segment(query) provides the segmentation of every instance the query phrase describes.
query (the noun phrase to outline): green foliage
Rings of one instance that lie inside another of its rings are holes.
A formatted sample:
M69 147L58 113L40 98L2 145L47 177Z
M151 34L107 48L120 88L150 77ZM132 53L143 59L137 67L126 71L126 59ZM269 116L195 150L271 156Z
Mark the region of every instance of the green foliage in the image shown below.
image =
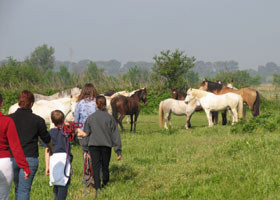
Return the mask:
M54 61L55 59L53 53L54 55L54 49L53 47L49 47L45 44L43 44L43 45L36 48L31 54L31 55L30 59L25 62L29 62L32 65L41 69L43 73L44 73L49 70L52 70L54 67Z
M164 77L167 84L167 88L171 89L179 86L177 80L181 78L182 79L184 74L186 74L194 65L195 58L193 57L188 57L184 55L184 51L179 51L177 48L174 53L169 50L159 52L162 54L159 56L154 56L154 59L156 63L153 69L154 72L160 76Z
M259 85L260 83L260 76L257 75L256 77L251 77L248 71L243 70L239 70L235 72L226 72L224 71L217 74L215 78L217 80L221 80L222 82L229 83L233 83L234 87L238 88L242 88L247 87L251 85Z
M275 74L273 74L273 84L279 86L280 86L280 73L279 75Z

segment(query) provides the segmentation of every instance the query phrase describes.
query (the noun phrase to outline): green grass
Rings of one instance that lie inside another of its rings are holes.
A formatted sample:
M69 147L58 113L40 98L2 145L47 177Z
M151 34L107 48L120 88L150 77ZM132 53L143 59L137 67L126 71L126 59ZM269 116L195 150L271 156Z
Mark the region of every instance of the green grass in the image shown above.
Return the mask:
M140 115L137 126L137 133L129 133L129 126L124 122L127 133L121 135L123 147L123 157L121 161L116 161L116 154L112 153L110 166L111 178L109 186L100 193L99 199L114 199L119 200L130 199L280 199L280 152L279 131L272 132L264 131L251 134L232 134L229 126L223 126L219 125L209 128L204 111L193 115L192 121L192 129L184 130L185 118L172 116L173 128L169 131L158 129L158 117L154 115ZM88 189L88 195L83 195L82 172L82 160L80 146L73 146L74 159L73 164L74 172L69 190L68 199L78 200L85 199L94 199L94 189ZM48 177L44 175L44 158L43 149L40 148L40 165L32 186L31 199L52 199L52 189L48 184ZM14 199L12 190L11 199Z

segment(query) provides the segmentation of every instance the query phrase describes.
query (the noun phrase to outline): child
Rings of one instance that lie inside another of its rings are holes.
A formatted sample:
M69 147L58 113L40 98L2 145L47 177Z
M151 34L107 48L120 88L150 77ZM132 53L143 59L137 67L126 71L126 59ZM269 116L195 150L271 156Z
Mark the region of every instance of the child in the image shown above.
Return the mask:
M117 159L120 160L122 151L121 146L121 140L115 120L106 110L106 100L104 96L96 96L96 102L98 110L87 118L84 129L89 138L88 143L90 155L92 159L93 173L94 183L94 187L96 190L96 197L98 194L98 189L105 186L109 181L109 164L111 156L111 149L113 146L117 155ZM100 168L102 168L102 175L103 173L102 180L103 183L101 187L100 172Z
M46 175L50 177L50 186L54 185L53 191L53 195L55 200L62 200L66 199L67 195L68 188L70 183L71 169L71 165L73 158L68 137L63 132L64 118L64 114L60 110L56 110L51 113L51 119L55 126L55 128L50 129L49 133L50 133L53 146L53 154L51 157L47 149L45 151L46 171ZM78 137L84 137L87 135L78 128Z

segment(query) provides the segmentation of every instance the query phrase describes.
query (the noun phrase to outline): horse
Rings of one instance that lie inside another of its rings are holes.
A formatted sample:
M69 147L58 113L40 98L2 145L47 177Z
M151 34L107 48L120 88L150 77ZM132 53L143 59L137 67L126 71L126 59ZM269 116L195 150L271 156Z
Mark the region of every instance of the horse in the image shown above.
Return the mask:
M66 97L76 96L80 94L81 90L81 89L77 87L73 87L75 88L65 90L63 91L58 92L50 96L47 96L43 95L34 93L34 95L35 101L44 100L53 100Z
M196 100L195 99L191 101L191 102L187 104L183 101L181 100L177 100L172 98L168 98L168 99L161 101L159 105L159 127L162 128L162 123L164 118L164 128L168 130L167 121L168 120L170 127L171 125L171 113L172 113L178 116L182 116L185 115L186 117L186 121L185 128L187 129L191 127L191 125L190 120L192 115L195 111L198 106L199 106L199 102Z
M172 98L178 100L185 100L186 95L187 94L180 91L176 88L174 89L172 89Z
M243 88L239 90L233 89L223 85L213 82L206 80L204 80L200 85L200 89L203 90L212 92L219 95L222 94L224 94L230 92L238 94L242 96L244 103L246 103L249 107L254 117L259 115L260 111L260 95L258 91L254 89L250 88Z
M122 95L117 96L111 99L112 113L117 123L119 123L123 133L124 131L124 127L123 129L122 121L125 116L126 115L130 115L131 119L131 125L130 132L132 132L133 124L134 123L134 128L134 132L136 132L136 125L141 106L140 105L140 100L144 102L145 106L148 103L147 98L147 92L145 87L144 89L140 89L134 93L131 97L126 97ZM118 119L118 113L120 113L120 117ZM134 121L133 123L133 114L135 117L134 116Z
M105 92L104 92L103 96L111 96L117 92L114 90L109 90Z
M37 115L41 117L45 120L46 124L50 124L51 128L55 127L54 126L52 122L51 124L51 112L55 110L60 110L64 113L66 121L73 121L74 117L75 105L76 99L77 97L72 98L68 97L64 97L66 98L62 98L53 100L41 100L34 102L33 106L32 107L32 112ZM9 111L9 115L10 114L14 112L19 108L18 104L16 104L17 106L14 105L10 107Z
M232 113L232 124L238 122L238 118L242 118L243 116L243 100L241 96L237 94L233 93L228 93L221 95L217 95L213 93L197 89L193 89L191 88L187 91L187 95L185 101L187 103L194 99L198 100L200 104L204 110L208 119L208 121L209 127L213 126L212 115L211 117L211 112L216 111L221 111L225 110L229 107Z

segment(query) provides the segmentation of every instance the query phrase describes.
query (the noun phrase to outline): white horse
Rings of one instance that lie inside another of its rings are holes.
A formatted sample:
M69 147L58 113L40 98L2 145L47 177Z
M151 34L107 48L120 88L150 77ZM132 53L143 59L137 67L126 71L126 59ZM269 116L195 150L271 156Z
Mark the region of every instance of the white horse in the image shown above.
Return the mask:
M55 110L60 110L64 113L66 122L67 121L73 121L74 117L73 114L75 110L76 103L76 98L72 98L66 97L49 101L47 100L41 100L34 102L33 106L32 107L32 112L37 115L41 117L45 120L46 124L50 124L51 128L55 126L51 122L51 112ZM18 104L11 106L9 110L9 114L10 114L14 112L19 108Z
M81 93L81 89L76 87L75 88L69 89L62 91L56 93L50 96L47 96L39 94L34 93L35 101L44 100L53 100L66 97L70 97L71 99L71 97L79 95Z
M206 114L208 119L209 127L213 126L213 124L211 112L216 111L221 111L225 110L229 107L231 111L232 115L232 124L238 122L238 117L241 118L243 117L243 100L241 96L237 94L233 93L228 93L221 95L217 95L210 92L207 92L202 90L194 89L190 88L187 92L187 97L186 95L185 102L187 103L194 99L197 99L204 110Z
M185 127L186 129L190 128L190 120L192 115L195 111L198 106L200 105L198 101L194 99L188 104L185 103L184 100L176 100L172 98L168 98L168 99L161 101L159 105L159 125L161 129L162 127L163 117L164 119L164 128L168 130L167 121L168 120L170 127L171 125L171 113L172 113L178 116L182 116L185 115L186 117L186 122Z

